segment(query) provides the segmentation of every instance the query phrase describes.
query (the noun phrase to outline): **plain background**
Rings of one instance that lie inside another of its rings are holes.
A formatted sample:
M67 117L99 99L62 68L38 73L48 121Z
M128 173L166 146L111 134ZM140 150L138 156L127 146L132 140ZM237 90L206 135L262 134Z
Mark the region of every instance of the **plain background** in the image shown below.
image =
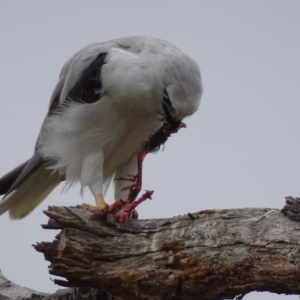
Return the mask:
M175 44L197 60L202 72L204 92L200 109L195 115L186 121L188 127L172 137L167 143L164 151L146 158L144 169L144 188L155 190L154 200L143 203L139 208L140 218L167 217L207 209L254 207L283 208L285 195L300 196L300 153L299 130L300 104L299 100L300 50L300 4L299 0L230 1L70 1L9 1L1 0L0 5L0 147L1 154L0 175L8 171L31 156L40 127L47 110L48 100L56 83L62 64L80 48L91 43L129 35L147 35L165 39ZM82 202L78 187L61 196L61 186L39 207L27 218L18 222L11 222L6 214L0 217L0 266L4 274L16 283L44 292L52 292L58 288L51 282L44 257L30 246L36 242L52 240L56 232L43 231L39 225L47 222L47 218L42 212L49 205L76 205ZM298 299L298 296L279 296L267 293L251 293L243 299ZM93 198L86 192L85 201L93 203ZM106 198L112 203L112 192Z

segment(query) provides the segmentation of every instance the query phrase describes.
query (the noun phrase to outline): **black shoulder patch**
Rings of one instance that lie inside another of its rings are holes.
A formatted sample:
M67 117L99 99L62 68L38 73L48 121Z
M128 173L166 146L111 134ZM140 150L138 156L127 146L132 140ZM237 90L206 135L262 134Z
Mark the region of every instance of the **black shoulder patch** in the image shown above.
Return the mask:
M99 100L101 96L102 85L101 78L101 73L102 67L105 63L105 59L108 53L100 53L96 58L84 72L80 78L76 83L69 93L67 97L69 101L76 102L89 103L93 103Z

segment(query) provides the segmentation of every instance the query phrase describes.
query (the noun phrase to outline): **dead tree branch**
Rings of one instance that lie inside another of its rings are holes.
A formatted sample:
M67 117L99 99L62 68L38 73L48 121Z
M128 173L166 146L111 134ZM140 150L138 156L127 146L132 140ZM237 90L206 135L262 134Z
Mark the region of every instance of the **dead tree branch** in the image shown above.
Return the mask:
M0 300L20 299L25 300L35 299L36 300L42 300L43 298L47 296L47 294L43 293L37 292L28 288L22 287L12 282L4 276L0 269Z
M282 211L275 209L252 208L212 211L204 211L168 219L140 220L130 220L124 224L117 223L111 215L104 216L79 207L51 207L44 213L50 218L48 224L42 226L47 229L60 229L61 231L53 242L43 242L34 246L37 251L44 253L45 259L51 262L50 274L63 277L67 280L54 280L60 286L93 287L110 293L125 300L144 299L198 299L207 300L230 299L254 291L267 291L275 293L300 294L300 223L292 220L300 220L300 203L298 198L288 197L286 206Z

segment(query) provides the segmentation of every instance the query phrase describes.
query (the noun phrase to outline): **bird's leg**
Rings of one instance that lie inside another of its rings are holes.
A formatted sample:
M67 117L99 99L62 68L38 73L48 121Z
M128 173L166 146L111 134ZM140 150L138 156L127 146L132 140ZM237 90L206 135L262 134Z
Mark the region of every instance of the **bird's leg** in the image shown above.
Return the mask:
M153 191L148 191L143 194L138 200L135 200L137 196L141 190L142 186L142 178L143 162L146 156L149 152L153 152L162 144L169 138L172 133L176 133L180 128L184 128L187 126L183 123L179 122L175 124L165 121L162 127L150 137L149 141L145 145L143 149L138 153L137 162L137 175L128 175L128 177L120 177L115 179L120 180L127 180L133 183L122 190L127 190L129 191L127 199L125 201L121 199L117 199L114 203L109 206L108 210L115 214L116 219L120 221L121 223L126 221L129 217L133 218L137 218L137 213L135 209L139 204L147 199L151 199Z
M166 120L161 128L152 135L144 146L142 150L138 153L137 164L138 168L136 176L129 176L126 178L122 177L117 179L121 180L125 180L133 182L133 184L129 186L124 188L124 190L129 190L128 198L124 201L120 199L115 201L116 202L109 206L109 211L114 213L117 220L122 223L126 221L129 217L133 218L137 218L137 213L135 209L139 204L147 199L152 199L151 197L154 191L147 191L137 200L135 200L137 196L141 190L142 184L142 168L143 162L146 156L149 152L153 152L157 149L163 144L167 141L171 134L178 132L179 129L186 127L185 123L181 122L171 122Z
M109 210L109 206L105 201L102 195L101 194L96 194L95 197L94 195L96 204L95 206L85 203L84 203L80 206L87 208L99 211L105 211Z
M95 200L97 209L101 210L105 210L103 209L107 208L108 204L105 201L102 195L98 194L95 196Z
M127 200L126 198L126 202L130 202L129 203L134 201L141 190L142 184L142 169L144 158L146 157L147 153L148 152L144 149L143 149L139 152L138 156L137 161L138 168L137 173L134 178L135 180L133 184L125 188L129 190L129 194Z
M85 203L81 206L96 210L103 211L108 211L114 213L117 219L121 222L125 222L128 218L130 216L137 219L137 213L135 209L139 203L147 199L151 199L151 197L154 191L148 191L142 195L139 199L135 201L137 196L141 190L142 184L142 170L143 162L147 154L155 149L165 142L172 133L176 133L180 128L185 128L186 126L184 123L180 122L175 126L171 123L167 122L164 122L163 126L153 135L145 145L143 149L138 153L137 164L137 174L126 177L115 178L118 180L126 180L134 183L129 186L124 188L124 190L130 190L127 198L125 201L121 199L117 199L113 204L109 205L105 202L102 195L98 194L95 196L96 206L93 206Z
M135 182L136 180L136 175L129 175L128 173L127 177L115 177L115 180L122 180L131 182Z
M138 218L138 214L134 208L141 202L141 198L145 200L143 196L138 200L136 200L140 202L136 203L135 199L141 190L142 184L142 169L143 161L148 152L144 148L138 153L137 162L137 175L131 175L127 177L120 177L116 180L127 180L133 183L122 190L129 190L128 196L126 200L118 199L111 205L109 207L109 211L115 214L116 218L121 220L125 220L130 217L136 219ZM153 193L153 190L150 196L149 192L145 193L150 197ZM122 215L124 217L118 217ZM130 205L128 204L133 203Z

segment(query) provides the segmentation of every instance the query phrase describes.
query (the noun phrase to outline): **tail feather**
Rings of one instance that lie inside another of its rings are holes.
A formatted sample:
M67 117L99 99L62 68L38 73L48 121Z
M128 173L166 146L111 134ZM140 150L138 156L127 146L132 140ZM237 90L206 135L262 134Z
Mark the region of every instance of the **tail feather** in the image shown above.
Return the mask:
M54 172L47 167L47 164L43 163L39 163L36 167L32 168L28 168L28 164L22 173L17 179L0 203L0 216L7 211L9 211L9 214L12 219L21 219L28 215L31 212L46 198L61 181L61 178L59 174ZM31 171L26 174L23 172L27 170ZM21 180L18 180L20 176L22 177Z
M28 164L29 160L28 160L5 175L1 178L0 179L0 195L3 195L7 193L10 189L13 184L19 176L27 164Z

